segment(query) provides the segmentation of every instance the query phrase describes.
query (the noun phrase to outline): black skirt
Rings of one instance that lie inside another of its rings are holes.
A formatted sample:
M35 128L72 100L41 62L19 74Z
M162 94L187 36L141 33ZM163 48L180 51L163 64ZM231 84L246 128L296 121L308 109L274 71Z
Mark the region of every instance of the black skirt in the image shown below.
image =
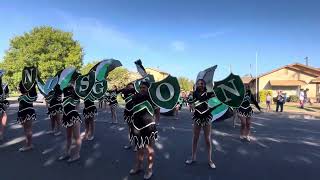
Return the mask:
M128 123L128 124L132 124L132 112L128 109L127 108L126 110L127 106L124 111L124 116L123 114L124 118L124 121Z
M158 136L158 132L156 126L154 118L154 116L149 113L146 109L143 110L134 114L132 118L133 119L132 124L133 125L129 125L130 131L130 142L134 142L137 148L143 148L147 145L154 143Z
M26 108L18 111L18 117L17 119L18 123L22 124L28 121L32 121L36 120L36 115L35 111L33 107L28 107L30 108Z
M60 103L56 104L51 106L51 104L48 108L48 110L50 118L52 118L58 114L61 114L62 112L62 104Z
M239 108L237 108L237 112L239 116L244 117L251 117L253 114L253 110L251 106L249 101L247 100L245 100L245 102L244 100Z
M79 114L76 110L73 110L71 111L66 114L64 112L62 120L62 126L66 128L69 127L73 126L75 123L80 122L81 124L81 118Z
M67 128L73 126L75 123L80 122L81 124L81 118L77 110L76 109L77 104L80 103L80 98L77 96L72 87L68 87L63 90L64 95L63 104L63 111L62 126Z
M0 114L1 114L6 111L6 110L9 106L9 101L5 100L2 100L4 101L0 102Z
M134 106L133 102L131 101L127 101L125 107L124 112L124 116L123 114L124 118L124 121L128 123L128 125L132 124L132 117L133 113L132 110Z
M253 114L253 110L250 106L248 107L239 107L237 110L237 114L242 117L251 117Z
M198 103L200 104L195 106L195 110L192 118L197 125L203 127L211 124L212 117L213 117L211 113L212 111L212 109L207 106L209 105L205 102Z
M92 119L96 116L97 112L97 109L94 103L94 102L88 100L84 102L85 106L83 110L83 115L85 120L88 119Z

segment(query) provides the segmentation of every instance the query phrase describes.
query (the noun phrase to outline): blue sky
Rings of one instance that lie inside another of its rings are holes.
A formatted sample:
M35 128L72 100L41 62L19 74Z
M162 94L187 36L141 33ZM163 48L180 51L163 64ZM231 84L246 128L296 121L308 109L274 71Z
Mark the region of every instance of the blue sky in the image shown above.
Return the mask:
M9 40L14 36L29 31L35 26L48 25L74 33L74 38L80 42L85 51L84 62L89 62L93 60L107 58L115 58L121 60L124 66L131 70L135 70L133 62L140 57L146 67L155 67L168 72L176 76L185 76L194 80L198 72L210 66L218 64L215 80L221 79L228 75L230 64L235 74L243 75L250 73L250 63L254 68L256 55L258 51L258 70L259 74L287 64L297 62L304 63L304 57L309 56L309 64L320 68L320 2L304 0L218 0L112 0L98 1L94 0L80 1L43 0L38 2L33 0L25 1L3 0L0 6L0 60L9 46ZM252 73L256 72L253 67Z

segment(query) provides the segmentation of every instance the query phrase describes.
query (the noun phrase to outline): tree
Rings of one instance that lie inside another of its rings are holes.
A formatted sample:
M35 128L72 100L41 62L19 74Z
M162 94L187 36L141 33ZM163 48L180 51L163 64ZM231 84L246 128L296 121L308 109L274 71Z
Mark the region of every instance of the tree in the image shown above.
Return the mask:
M69 66L73 66L79 69L82 65L83 51L78 41L72 39L73 34L69 32L65 32L48 26L42 26L40 27L36 27L29 32L23 34L23 35L14 37L10 41L10 47L5 53L4 59L0 64L0 68L5 70L6 72L4 79L9 85L11 89L15 89L21 79L21 72L25 66L36 66L40 73L42 79L45 80L49 77L55 75L59 71Z
M112 86L116 85L118 88L122 88L127 85L130 81L130 71L123 67L119 67L110 72L107 78L108 82L108 87L109 89L113 87Z
M185 77L179 77L178 80L180 87L183 91L192 91L193 89L194 84L193 80L191 80Z
M90 63L88 63L86 64L81 67L80 71L82 75L84 75L88 73L90 71L92 67L96 65L98 62L99 61L94 61Z

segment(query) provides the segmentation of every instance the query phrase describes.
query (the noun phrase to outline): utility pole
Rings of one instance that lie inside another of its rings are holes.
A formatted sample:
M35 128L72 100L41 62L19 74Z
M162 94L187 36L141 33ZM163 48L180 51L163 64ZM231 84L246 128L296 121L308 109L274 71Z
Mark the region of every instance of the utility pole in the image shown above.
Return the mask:
M256 100L258 103L258 52L256 52Z
M307 57L305 57L305 60L306 66L309 66L309 58Z

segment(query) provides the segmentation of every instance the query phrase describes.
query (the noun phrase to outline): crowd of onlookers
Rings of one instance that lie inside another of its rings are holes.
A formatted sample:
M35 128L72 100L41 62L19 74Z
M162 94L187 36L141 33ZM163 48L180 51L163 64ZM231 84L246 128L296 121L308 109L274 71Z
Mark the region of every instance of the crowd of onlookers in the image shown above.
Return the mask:
M270 112L271 110L271 104L274 102L276 105L276 112L283 112L284 108L284 104L288 101L287 96L283 91L279 90L278 92L277 90L277 96L273 97L271 92L268 92L266 96L266 112ZM192 104L188 103L192 100L193 91L181 91L180 97L176 107L175 110L175 116L177 116L178 111L184 106L189 108L190 112L192 112L193 108ZM311 102L309 101L307 94L309 90L308 88L306 89L301 89L298 98L299 98L299 102L298 106L303 109L306 103ZM100 100L99 107L102 108L103 102L105 102L104 103L106 107L106 99L103 99L104 101L101 101Z
M276 111L277 113L280 109L280 112L283 112L283 107L287 100L286 94L282 91L278 91L275 99L276 105ZM307 89L300 89L299 98L299 107L303 109L306 103L310 103L310 99L308 98L307 93L309 91L308 87ZM269 92L266 97L267 112L271 111L271 105L273 98L270 92Z

